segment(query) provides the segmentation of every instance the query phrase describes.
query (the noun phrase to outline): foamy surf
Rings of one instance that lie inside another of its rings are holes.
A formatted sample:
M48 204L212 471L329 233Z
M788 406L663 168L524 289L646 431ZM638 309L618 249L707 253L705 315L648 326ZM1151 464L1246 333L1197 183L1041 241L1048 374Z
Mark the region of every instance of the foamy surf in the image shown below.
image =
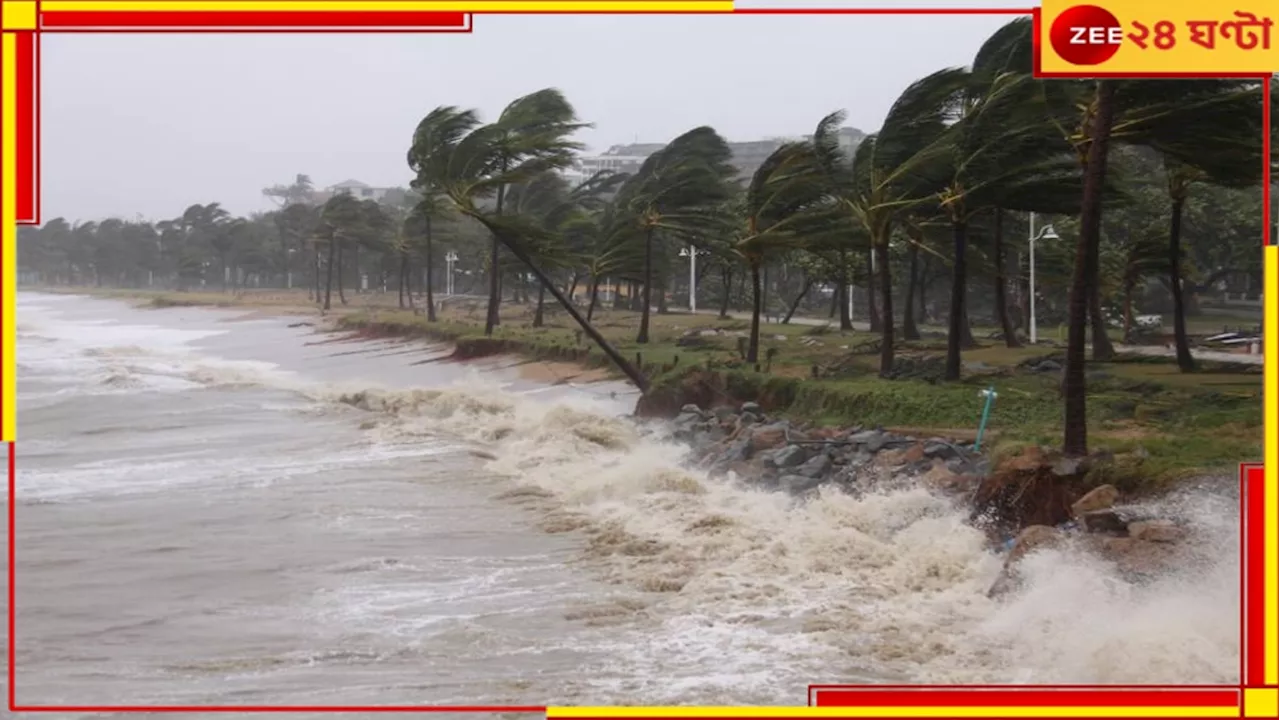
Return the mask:
M465 373L436 364L415 366L412 347L353 343L318 347L283 338L283 323L234 324L231 330L184 336L111 335L109 324L94 322L101 346L66 340L78 318L47 309L23 327L49 342L22 343L21 407L34 444L19 459L22 510L54 513L44 526L30 514L21 543L42 572L27 572L49 620L26 619L32 638L64 632L79 645L99 639L57 629L62 618L94 609L59 607L88 592L59 563L97 546L112 547L124 564L111 570L162 597L118 600L142 617L129 641L143 653L173 643L190 653L190 637L215 637L205 658L151 660L156 668L189 668L154 685L101 672L145 696L314 700L375 700L679 704L803 704L807 684L820 682L1037 683L1234 683L1238 669L1238 512L1231 498L1192 488L1154 513L1185 518L1197 529L1196 554L1167 576L1139 586L1077 547L1042 552L1026 559L1024 588L1000 601L985 596L1003 561L951 500L892 478L868 478L856 496L827 489L804 501L687 468L687 448L673 442L665 426L627 418L607 392L527 392L497 372ZM170 586L185 593L167 604L198 603L186 615L147 625L170 612L162 593ZM27 681L32 693L59 688L52 669L47 682ZM433 388L370 382L370 376L404 379ZM138 569L126 561L175 545ZM137 313L125 324L145 328L148 314ZM208 348L238 348L235 360ZM351 687L354 676L378 679Z

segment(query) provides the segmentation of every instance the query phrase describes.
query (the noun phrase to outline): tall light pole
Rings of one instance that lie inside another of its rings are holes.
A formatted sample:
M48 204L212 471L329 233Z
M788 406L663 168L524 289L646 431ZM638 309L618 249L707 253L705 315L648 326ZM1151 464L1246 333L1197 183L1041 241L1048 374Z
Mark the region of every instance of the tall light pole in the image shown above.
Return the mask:
M1035 272L1035 243L1042 239L1057 240L1059 236L1051 224L1045 226L1037 233L1035 229L1035 213L1031 212L1029 216L1029 312L1030 316L1029 333L1030 344L1035 344L1037 340L1036 307Z
M691 314L696 314L697 310L696 301L696 284L697 280L696 271L696 256L700 253L695 246L691 245L679 251L679 257L688 257L689 261L689 309Z
M453 251L449 251L445 257L447 268L446 296L451 296L454 291L454 265L458 259L458 255Z

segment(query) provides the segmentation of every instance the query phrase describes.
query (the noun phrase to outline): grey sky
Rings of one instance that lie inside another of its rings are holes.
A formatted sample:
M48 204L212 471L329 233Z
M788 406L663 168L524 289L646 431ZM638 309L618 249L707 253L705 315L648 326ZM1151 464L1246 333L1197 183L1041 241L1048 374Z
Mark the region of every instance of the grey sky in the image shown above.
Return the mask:
M353 177L375 185L405 185L410 177L403 158L413 127L426 112L443 103L477 108L489 120L514 97L548 86L562 88L584 119L597 126L580 137L595 150L632 140L659 142L706 123L733 141L806 133L827 111L847 109L850 125L873 132L897 94L911 81L944 66L968 64L980 43L1008 16L595 16L478 16L471 35L45 35L42 48L43 218L174 217L192 203L218 201L236 214L271 208L260 189L307 172L320 187Z

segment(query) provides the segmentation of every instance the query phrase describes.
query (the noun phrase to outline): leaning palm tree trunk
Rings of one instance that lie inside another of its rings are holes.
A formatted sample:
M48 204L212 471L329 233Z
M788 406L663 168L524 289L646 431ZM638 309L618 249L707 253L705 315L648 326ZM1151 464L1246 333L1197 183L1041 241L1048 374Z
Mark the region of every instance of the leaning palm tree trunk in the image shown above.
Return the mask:
M800 291L790 305L784 317L781 321L781 324L789 324L800 305L811 289L814 283L812 279L806 274Z
M631 381L643 392L647 392L650 386L648 378L634 365L630 362L589 322L581 314L548 276L534 263L532 259L518 244L507 239L497 228L490 225L490 229L503 245L535 275L541 284L557 301L584 331Z
M1069 456L1083 456L1087 454L1087 414L1085 368L1085 347L1090 277L1089 270L1089 252L1100 236L1103 186L1105 181L1108 145L1115 112L1115 81L1099 80L1097 86L1096 111L1089 130L1090 143L1084 172L1080 230L1068 306L1068 343L1063 374L1064 424L1063 453Z
M323 302L323 309L327 311L331 308L331 292L333 280L335 261L335 250L337 243L336 237L330 239L329 243L328 254L326 265L326 278Z

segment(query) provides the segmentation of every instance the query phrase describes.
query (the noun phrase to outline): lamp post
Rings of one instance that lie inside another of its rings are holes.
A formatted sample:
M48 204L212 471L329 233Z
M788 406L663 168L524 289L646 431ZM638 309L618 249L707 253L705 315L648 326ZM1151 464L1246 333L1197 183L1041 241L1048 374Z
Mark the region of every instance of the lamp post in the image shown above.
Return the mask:
M688 257L689 261L689 310L691 314L696 314L697 310L696 301L696 284L697 280L696 271L696 256L701 252L695 247L692 245L681 249L679 253L679 257Z
M453 251L449 251L445 257L447 267L446 288L446 296L452 296L454 289L454 272L453 268L458 259L458 255Z
M1035 274L1035 243L1042 239L1057 240L1059 236L1051 224L1043 226L1038 233L1035 229L1035 213L1031 212L1029 216L1029 312L1030 316L1029 339L1031 344L1035 344L1037 340L1036 307Z

